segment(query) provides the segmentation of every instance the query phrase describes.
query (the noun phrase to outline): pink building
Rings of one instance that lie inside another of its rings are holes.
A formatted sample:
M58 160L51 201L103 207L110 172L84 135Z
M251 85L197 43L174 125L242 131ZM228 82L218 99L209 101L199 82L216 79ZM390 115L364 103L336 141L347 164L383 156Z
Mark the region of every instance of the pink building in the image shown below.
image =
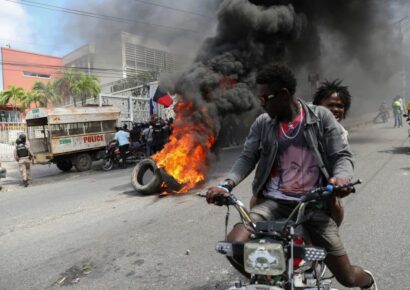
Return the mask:
M63 68L63 58L23 51L2 47L1 50L1 58L0 67L2 74L0 89L6 90L11 86L20 87L27 91L32 89L35 82L40 81L45 83L60 76L59 72L57 71ZM3 107L0 108L0 116L11 115L9 114L15 115L15 113L7 112L13 109L11 103Z

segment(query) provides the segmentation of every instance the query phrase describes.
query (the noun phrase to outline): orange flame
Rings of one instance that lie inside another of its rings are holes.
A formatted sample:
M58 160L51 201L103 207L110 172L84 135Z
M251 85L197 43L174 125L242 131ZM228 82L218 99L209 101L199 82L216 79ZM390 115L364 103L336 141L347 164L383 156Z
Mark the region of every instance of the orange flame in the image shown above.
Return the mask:
M215 134L213 128L213 123L205 108L199 111L203 120L200 124L195 124L192 115L199 112L194 110L192 103L179 102L176 106L176 119L173 128L173 132L168 142L163 149L152 157L158 167L162 168L184 187L179 192L186 192L193 188L199 183L205 180L205 175L208 169L207 158L207 153L216 140Z

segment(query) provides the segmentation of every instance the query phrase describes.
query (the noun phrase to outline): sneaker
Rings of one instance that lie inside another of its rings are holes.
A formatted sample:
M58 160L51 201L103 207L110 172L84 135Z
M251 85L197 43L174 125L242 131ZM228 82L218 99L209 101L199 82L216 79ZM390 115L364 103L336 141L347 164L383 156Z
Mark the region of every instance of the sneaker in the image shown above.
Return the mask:
M29 184L27 180L23 181L23 183L24 187L28 187Z
M360 289L365 290L378 290L378 289L375 279L373 275L370 271L366 270L363 271L366 272L371 278L373 282L373 283L369 288L365 288L363 287Z

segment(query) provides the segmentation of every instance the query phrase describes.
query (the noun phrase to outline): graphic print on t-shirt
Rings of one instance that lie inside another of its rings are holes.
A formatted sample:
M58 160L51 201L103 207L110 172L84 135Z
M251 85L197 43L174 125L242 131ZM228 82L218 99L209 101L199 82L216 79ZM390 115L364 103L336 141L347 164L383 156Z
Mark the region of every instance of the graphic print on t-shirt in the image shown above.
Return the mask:
M266 185L265 196L269 196L275 198L291 200L298 200L304 194L319 184L320 172L316 158L309 148L304 137L303 130L304 123L303 113L303 109L298 117L292 122L285 124L280 124L277 134L278 148L277 157L271 172L271 178Z

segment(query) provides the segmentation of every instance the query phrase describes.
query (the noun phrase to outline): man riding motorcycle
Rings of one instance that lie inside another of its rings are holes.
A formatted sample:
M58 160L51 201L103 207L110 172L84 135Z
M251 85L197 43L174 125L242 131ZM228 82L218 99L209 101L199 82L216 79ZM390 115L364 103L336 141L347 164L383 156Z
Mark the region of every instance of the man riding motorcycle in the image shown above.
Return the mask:
M307 191L328 182L334 185L346 185L353 177L353 165L352 156L348 144L342 140L342 131L335 118L328 109L312 105L308 105L294 96L296 89L296 80L293 74L286 66L273 65L258 73L257 82L257 95L263 108L268 112L259 116L252 126L241 155L232 168L224 183L207 190L207 202L216 204L215 195L228 195L231 190L251 173L258 163L252 188L254 199L258 200L257 205L253 207L250 214L254 221L259 221L286 218ZM340 283L347 287L361 287L361 289L378 289L371 273L351 264L341 241L337 225L327 212L325 203L308 209L309 220L304 224L313 244L326 249L328 253L325 262ZM237 224L227 237L230 242L247 242L250 238L250 234L242 224ZM341 198L350 194L352 190L346 189L336 193ZM242 272L236 261L232 264Z

